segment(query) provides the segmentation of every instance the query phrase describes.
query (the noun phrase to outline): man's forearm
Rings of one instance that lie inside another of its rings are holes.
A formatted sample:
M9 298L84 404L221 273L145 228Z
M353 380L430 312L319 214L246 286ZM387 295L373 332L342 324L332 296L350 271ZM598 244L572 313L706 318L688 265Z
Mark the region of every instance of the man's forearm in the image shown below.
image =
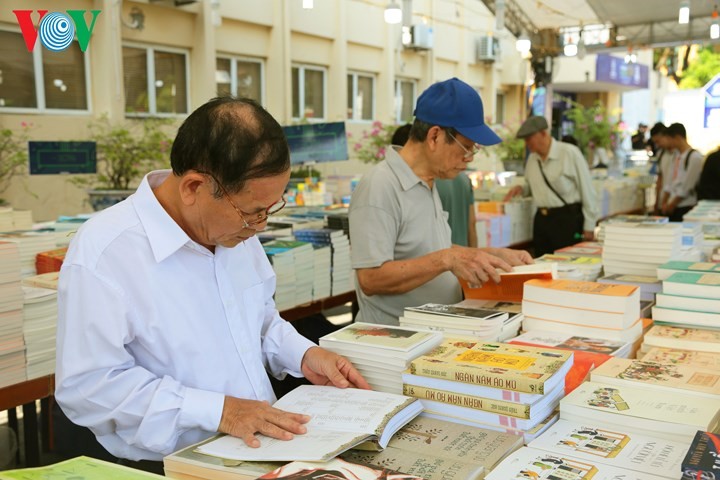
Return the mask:
M441 250L414 259L389 261L378 267L374 268L358 269L357 273L360 286L366 295L390 295L403 294L421 286L443 273L449 270L445 256L445 250Z

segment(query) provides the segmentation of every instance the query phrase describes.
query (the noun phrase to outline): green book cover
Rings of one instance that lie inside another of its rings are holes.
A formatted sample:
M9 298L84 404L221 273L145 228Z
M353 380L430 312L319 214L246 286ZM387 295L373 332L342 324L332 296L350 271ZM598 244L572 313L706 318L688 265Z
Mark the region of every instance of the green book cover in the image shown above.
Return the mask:
M669 261L658 267L659 269L678 270L692 272L720 273L720 263L704 262L676 261Z
M691 285L714 287L720 287L720 274L685 272L678 272L673 274L664 281L671 283L677 283Z

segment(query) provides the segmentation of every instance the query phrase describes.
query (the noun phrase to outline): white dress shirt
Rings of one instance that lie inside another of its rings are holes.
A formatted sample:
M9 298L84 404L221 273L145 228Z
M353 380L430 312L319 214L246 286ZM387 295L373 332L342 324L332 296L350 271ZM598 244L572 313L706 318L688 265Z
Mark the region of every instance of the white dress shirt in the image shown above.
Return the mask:
M281 379L286 372L299 377L302 356L313 345L278 315L273 299L276 277L258 240L254 236L234 248L216 247L214 254L189 238L161 206L152 190L170 174L169 170L148 173L135 194L127 200L100 213L85 224L73 238L60 274L57 349L56 399L72 422L89 427L108 451L121 458L159 460L171 452L209 437L219 427L225 395L274 402L275 398L266 370Z
M703 157L701 153L693 149L689 149L681 153L676 151L671 161L668 166L669 174L668 180L664 182L664 191L669 194L671 202L676 197L682 198L677 207L683 207L694 206L697 202L697 196L696 189L703 167Z
M531 153L528 157L525 169L526 182L523 195L532 195L533 201L538 208L555 208L563 206L563 202L548 186L542 176L541 166L549 182L568 204L581 203L584 220L584 231L593 231L599 215L598 210L597 197L590 175L588 166L581 152L576 146L552 139L547 159L543 162L540 156L536 153Z

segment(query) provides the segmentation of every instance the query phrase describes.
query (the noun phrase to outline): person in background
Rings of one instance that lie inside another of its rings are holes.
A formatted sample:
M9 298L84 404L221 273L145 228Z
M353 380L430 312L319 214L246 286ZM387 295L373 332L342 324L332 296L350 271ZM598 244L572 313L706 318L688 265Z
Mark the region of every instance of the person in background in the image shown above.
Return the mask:
M507 193L506 200L518 195L531 195L538 208L533 222L533 233L534 255L538 257L583 240L592 240L598 215L598 206L587 163L579 149L573 145L557 141L550 136L547 120L541 116L531 116L521 126L517 133L517 138L523 138L530 153L526 163L525 174L526 184L522 186L515 186Z
M720 147L706 157L697 188L698 200L720 200Z
M638 131L631 137L632 149L635 150L644 150L646 147L646 140L645 136L647 131L647 125L641 122L638 126Z
M464 172L460 172L455 178L450 180L437 178L435 183L443 208L448 214L448 223L450 227L452 243L456 245L474 248L478 246L477 233L475 226L476 220L472 182ZM397 128L391 139L392 145L403 146L408 140L411 124L407 124Z
M530 255L524 251L489 248L482 249L452 246L450 230L434 183L437 178L452 179L465 169L477 151L477 144L492 145L500 142L500 138L485 125L482 101L475 89L458 79L454 78L433 84L421 94L417 101L414 120L407 143L402 148L388 147L385 160L374 166L361 180L353 193L349 210L353 268L356 273L356 288L360 308L357 321L397 325L405 307L432 303L453 304L463 299L458 277L477 286L489 281L499 282L498 269L509 271L513 265L532 263Z
M566 143L579 147L579 144L577 140L574 136L570 135L564 135L561 139L562 142Z
M275 398L268 376L304 376L314 384L369 388L367 383L348 360L311 343L280 317L273 300L276 278L256 234L265 228L269 216L284 207L283 195L290 176L289 150L281 125L252 99L215 98L191 113L179 129L171 151L172 170L149 172L133 196L89 219L74 236L61 269L58 294L57 363L55 398L71 421L90 428L104 448L127 465L162 474L162 457L220 432L239 437L250 447L260 447L257 433L284 440L305 432L309 416L271 408Z
M682 217L697 203L697 194L696 190L703 166L703 157L701 153L691 147L687 140L686 129L681 123L673 123L666 129L667 147L676 150L668 167L667 177L663 181L664 186L661 204L661 214L669 216L670 221L682 221Z
M663 123L659 122L650 129L650 139L654 149L653 158L653 167L650 169L652 174L654 169L657 175L656 187L655 214L660 216L661 212L662 199L665 183L671 176L670 168L672 163L674 152L669 146L667 134L667 128Z

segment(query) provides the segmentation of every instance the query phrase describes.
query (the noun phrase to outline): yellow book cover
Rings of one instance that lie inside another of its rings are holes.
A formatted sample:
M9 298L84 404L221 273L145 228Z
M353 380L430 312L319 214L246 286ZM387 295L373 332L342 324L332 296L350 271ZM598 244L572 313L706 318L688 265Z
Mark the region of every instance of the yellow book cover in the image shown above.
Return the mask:
M553 279L555 280L530 280L525 284L537 287L570 292L617 297L627 297L633 294L637 290L638 286L615 284L608 284L596 282L577 281L573 280Z
M546 383L557 374L562 375L572 366L572 352L541 348L470 340L466 338L446 338L440 345L428 353L410 362L409 373L421 376L449 380L507 390L536 394L544 394L546 390Z
M407 384L403 384L403 394L407 396L418 398L422 400L430 400L484 411L506 416L511 416L522 419L530 419L531 407L530 405L463 394L462 393L450 392L439 389L425 387Z

